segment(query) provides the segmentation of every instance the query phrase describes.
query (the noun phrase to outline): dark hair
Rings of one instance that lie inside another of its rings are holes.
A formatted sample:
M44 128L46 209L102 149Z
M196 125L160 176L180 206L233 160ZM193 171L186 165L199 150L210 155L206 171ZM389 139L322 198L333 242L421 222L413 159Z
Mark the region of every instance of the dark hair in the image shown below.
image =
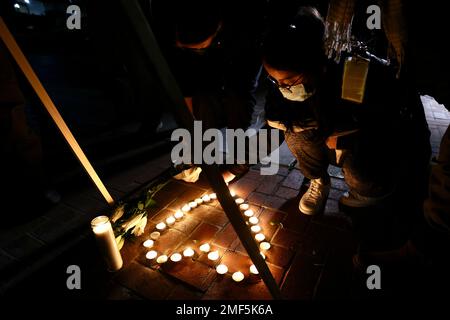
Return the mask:
M194 44L204 41L216 32L222 20L221 11L217 1L211 0L185 0L183 1L178 1L178 6L176 9L175 24L176 36L178 41L185 44Z
M316 72L326 62L323 43L325 27L323 19L315 7L300 7L294 17L290 18L285 15L273 20L267 30L263 41L262 50L263 59L267 64L276 69L309 74Z

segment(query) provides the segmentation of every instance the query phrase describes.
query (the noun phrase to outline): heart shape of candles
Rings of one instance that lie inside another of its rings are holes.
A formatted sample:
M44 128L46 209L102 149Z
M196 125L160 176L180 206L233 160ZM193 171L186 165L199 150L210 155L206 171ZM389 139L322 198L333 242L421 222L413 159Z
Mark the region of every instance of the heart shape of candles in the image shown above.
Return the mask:
M199 247L200 251L201 251L206 253L210 251L210 245L208 243L204 243L206 244L203 244Z
M266 251L270 249L271 247L270 243L266 242L261 242L260 245L260 249L264 250Z
M178 253L173 253L170 258L172 260L170 261L177 262L181 261L182 257L182 255Z
M208 259L212 261L215 261L219 259L219 252L217 251L213 251L208 254Z
M240 198L238 198L235 200L236 204L240 205L244 203L244 199Z
M244 274L242 272L238 271L234 273L233 272L232 279L236 282L241 282L244 278Z
M194 250L190 248L187 248L183 251L183 255L186 257L190 257L194 256L195 252Z
M210 202L211 198L210 200L210 196L206 195L205 195L201 198L203 202Z
M181 210L186 213L187 211L188 213L191 209L191 207L187 204L183 206Z
M166 220L166 224L169 226L173 225L175 223L176 219L175 217L171 216L169 216Z
M167 262L168 258L167 255L162 255L157 258L157 263L161 264Z
M251 231L254 233L259 233L261 231L261 227L258 225L254 225L251 227Z
M154 233L153 231L150 235L151 239L156 240L160 237L160 232L155 231Z
M216 269L216 270L218 274L224 274L228 272L228 267L226 266L227 265L221 264L217 266Z
M209 196L211 200L216 200L217 198L217 197L216 193L211 193Z
M251 209L246 210L244 211L244 215L248 217L252 217L254 215L254 211Z
M153 247L154 243L154 241L149 239L147 240L143 243L143 245L144 247L149 248Z
M182 211L178 210L174 215L174 217L178 220L182 219L184 217L184 213Z
M259 274L259 273L255 265L251 265L250 267L250 271L251 273L256 275Z
M245 203L243 203L238 207L242 210L245 211L249 209L249 205Z
M265 241L265 235L261 233L259 233L255 235L255 239L259 242L263 241L264 239Z
M146 254L146 258L150 260L152 260L156 258L157 256L157 252L153 250L149 251Z
M196 208L198 204L196 203L198 202L193 201L192 202L188 202L190 203L188 204L191 209Z
M254 225L258 224L259 220L257 217L250 217L249 220L250 223Z
M203 202L204 201L200 198L196 198L198 199L195 199L195 202L198 204L196 205L201 205Z

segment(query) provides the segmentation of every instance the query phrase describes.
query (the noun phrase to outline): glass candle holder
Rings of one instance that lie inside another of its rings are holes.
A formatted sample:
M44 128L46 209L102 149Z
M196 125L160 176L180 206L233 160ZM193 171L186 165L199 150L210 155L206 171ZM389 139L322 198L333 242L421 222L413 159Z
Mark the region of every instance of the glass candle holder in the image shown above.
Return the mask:
M98 216L91 221L91 226L96 238L97 244L105 261L107 265L108 271L114 272L122 268L123 264L123 261L115 239L115 236L109 218L106 216Z

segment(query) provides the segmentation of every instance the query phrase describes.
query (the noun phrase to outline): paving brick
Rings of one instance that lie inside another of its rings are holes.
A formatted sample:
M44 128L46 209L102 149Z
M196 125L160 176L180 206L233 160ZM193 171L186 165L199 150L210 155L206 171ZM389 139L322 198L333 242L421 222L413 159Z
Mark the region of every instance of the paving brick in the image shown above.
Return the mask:
M278 228L281 227L282 222L285 218L286 214L281 212L268 209L266 209L260 214L259 219L259 225L262 229L262 233L266 236L266 239L270 240L273 236Z
M282 268L286 268L289 266L294 255L294 251L276 245L272 245L270 249L265 252L264 253L266 257L266 261L272 264Z
M3 246L3 250L15 258L19 259L23 258L39 249L43 247L43 244L35 239L27 235L22 235L17 238L11 241Z
M190 187L185 189L174 201L170 203L169 208L173 209L174 210L178 210L182 208L183 206L189 202L194 200L204 194L204 190L192 186ZM182 184L177 184L180 185Z
M88 215L92 216L96 216L106 214L107 216L110 210L105 201L101 201L81 194L74 194L66 197L64 196L62 200L62 204L64 204L68 206L76 209Z
M270 208L275 209L279 209L284 207L286 203L286 199L281 198L276 196L269 196L271 195L265 197L264 205Z
M184 259L178 263L174 263L170 261L162 265L162 271L190 285L203 292L207 290L216 277L216 273L214 269L198 261L195 261L191 259Z
M296 200L295 205L295 209L291 210L284 210L289 213L287 213L285 218L282 223L284 228L288 230L290 230L300 234L303 234L311 220L311 216L305 215L301 213L298 209L298 203Z
M333 188L345 191L348 191L348 187L344 180L344 179L331 178L331 184Z
M249 179L255 180L259 182L263 180L264 180L265 176L261 175L259 169L255 170L249 170L249 172L245 174L244 178Z
M249 202L253 204L260 205L264 205L265 199L267 196L267 195L260 193L256 192L252 192L249 196L247 200Z
M299 170L295 169L293 169L285 179L282 184L282 186L287 187L293 189L299 190L303 181L304 177Z
M271 242L273 244L279 245L289 249L293 249L294 250L298 245L301 239L301 235L295 232L288 230L289 229L280 228L276 234L275 235Z
M229 187L240 197L243 198L247 198L251 192L252 192L258 188L261 184L262 183L258 180L250 179L245 177L234 183Z
M276 192L276 195L281 198L286 199L296 198L299 194L299 190L297 189L293 189L281 186Z
M30 232L33 236L42 241L49 244L55 242L59 238L65 235L76 227L83 225L79 219L72 218L70 221L65 221L57 222L52 220L48 220L33 228ZM85 224L86 228L89 228L89 225Z
M249 275L249 269L252 264L251 259L246 255L235 252L229 251L227 251L223 256L221 262L223 264L227 265L229 274L233 274L234 272L241 271L245 275Z
M288 271L281 288L282 293L285 299L311 300L313 298L315 289L322 271L323 266L316 263L315 258L310 256L297 254L291 266Z
M238 237L231 223L229 223L215 238L213 243L224 248L230 248L234 242L238 239Z
M115 285L114 287L110 288L108 293L106 297L106 299L111 300L142 300L142 298L138 296L132 291L120 285Z
M210 242L214 237L217 233L219 230L219 228L210 224L202 222L193 232L189 237L190 240L193 240L197 242L197 243Z
M161 272L153 270L136 263L132 263L127 267L118 273L116 280L117 282L127 288L148 299L155 300L159 300L164 299L168 296L175 286L174 282L166 277Z
M228 223L228 219L225 213L221 210L204 205L202 205L196 208L195 208L191 214L193 216L197 219L201 221L204 221L211 224L221 227L225 226Z
M276 175L271 175L273 176L267 176L260 184L256 191L261 193L268 194L273 194L275 190L277 190L282 180L283 182L284 177Z

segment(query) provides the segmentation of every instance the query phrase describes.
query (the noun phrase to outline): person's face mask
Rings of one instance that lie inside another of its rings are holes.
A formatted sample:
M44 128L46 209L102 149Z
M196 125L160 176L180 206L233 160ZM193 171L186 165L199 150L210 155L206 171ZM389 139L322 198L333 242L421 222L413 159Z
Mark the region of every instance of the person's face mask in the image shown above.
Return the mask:
M314 93L315 92L307 92L303 84L298 84L287 88L279 87L280 92L282 93L283 97L289 100L294 101L302 102L306 100L311 97Z

